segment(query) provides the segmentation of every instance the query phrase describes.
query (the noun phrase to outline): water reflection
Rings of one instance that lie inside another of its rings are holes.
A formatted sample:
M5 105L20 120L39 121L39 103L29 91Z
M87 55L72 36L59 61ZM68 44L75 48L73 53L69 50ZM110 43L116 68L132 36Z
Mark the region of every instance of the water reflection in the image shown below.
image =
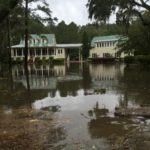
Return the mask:
M74 96L74 97L78 96L78 91L83 90L85 96L92 95L97 95L113 93L118 96L118 100L120 104L125 106L136 105L138 100L139 105L149 105L149 91L150 88L148 83L149 73L147 70L141 71L138 69L134 70L124 69L124 65L114 64L116 65L104 64L99 64L95 65L91 64L86 64L86 63L82 65L82 67L78 64L71 64L69 68L67 65L57 65L53 66L47 65L38 66L32 65L34 66L28 66L28 72L29 73L25 74L25 70L23 66L14 66L11 73L9 73L10 76L7 82L2 81L1 85L3 89L12 89L8 93L14 90L14 98L10 95L5 96L6 101L9 99L16 99L14 103L19 103L25 104L25 99L29 99L25 93L25 89L29 89L29 83L25 81L27 81L27 76L30 83L31 97L31 102L44 98L48 96L53 98L56 96L56 92L59 92L60 97ZM2 94L3 97L6 94ZM2 85L5 84L5 86Z
M88 122L88 126L89 132L92 138L107 138L111 136L112 135L123 136L127 131L128 133L129 127L130 127L134 128L131 126L130 125L134 123L129 119L125 118L116 118L108 116L109 111L108 109L104 107L105 108L99 108L99 104L97 101L96 104L93 109L94 110L89 110L89 112L88 113L91 118L90 122Z
M132 128L139 124L130 118L117 118L114 116L115 106L130 107L149 105L150 93L150 87L149 80L150 72L147 70L141 70L138 68L132 70L125 68L125 66L121 64L96 64L98 65L85 63L86 64L57 65L28 66L28 73L26 74L23 66L14 66L12 70L12 76L9 81L5 78L0 79L0 109L6 114L12 113L14 108L25 106L29 104L35 109L49 112L57 116L61 120L58 124L64 126L59 130L66 129L64 134L64 130L56 133L55 129L47 133L55 132L57 139L49 145L61 149L59 146L67 147L64 143L74 144L74 140L84 139L85 143L89 143L89 141L100 143L104 146L108 147L105 140L112 135L123 136ZM50 143L50 137L46 144ZM60 134L63 138L59 137ZM10 89L10 85L12 85Z

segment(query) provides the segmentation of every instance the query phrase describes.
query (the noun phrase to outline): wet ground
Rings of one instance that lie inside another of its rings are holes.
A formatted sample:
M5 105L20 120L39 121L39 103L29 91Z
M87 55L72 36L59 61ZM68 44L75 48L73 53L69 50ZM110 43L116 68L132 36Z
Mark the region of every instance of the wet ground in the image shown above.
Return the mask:
M89 150L93 149L100 150L120 150L124 149L139 150L148 150L150 143L150 122L149 118L139 117L115 117L114 114L116 107L135 108L144 106L149 107L150 103L150 82L149 78L150 74L150 70L137 67L132 68L127 68L122 64L97 64L82 64L66 64L68 65L48 66L29 66L29 81L30 89L27 85L27 80L23 66L14 66L12 70L12 77L7 70L1 71L0 84L0 149L5 150Z

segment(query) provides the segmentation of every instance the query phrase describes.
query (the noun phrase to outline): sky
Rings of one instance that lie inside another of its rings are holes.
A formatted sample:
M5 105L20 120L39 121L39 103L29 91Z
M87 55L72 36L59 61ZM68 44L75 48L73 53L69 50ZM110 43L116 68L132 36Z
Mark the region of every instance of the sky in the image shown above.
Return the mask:
M88 18L88 12L86 6L85 6L88 0L48 0L49 6L50 4L50 8L52 11L52 15L53 17L57 17L59 19L58 22L61 22L63 20L68 24L73 21L74 22L79 25L83 25L88 23L90 20Z
M86 5L88 1L89 0L48 0L47 2L49 3L51 11L52 11L52 15L53 17L57 17L58 18L58 22L61 22L63 20L68 24L72 22L74 22L79 25L85 25L90 22L92 21L89 19L88 18L88 11L86 7ZM111 17L111 21L109 22L114 22L115 17Z

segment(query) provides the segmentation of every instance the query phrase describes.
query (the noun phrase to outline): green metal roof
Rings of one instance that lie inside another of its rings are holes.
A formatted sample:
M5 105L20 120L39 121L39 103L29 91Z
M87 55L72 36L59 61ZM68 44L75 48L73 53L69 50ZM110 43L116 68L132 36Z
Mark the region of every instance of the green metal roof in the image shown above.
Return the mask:
M93 38L91 44L92 47L94 47L94 43L101 42L113 41L117 41L121 39L120 38L123 36L119 35L111 35L107 36L98 36Z
M30 34L29 37L29 41L32 40L36 40L36 43L31 42L27 43L29 44L29 47L52 47L56 45L56 39L54 34ZM24 40L20 40L20 43L17 45L12 46L12 48L24 48L25 46L25 41ZM42 42L42 39L44 39L48 42L44 43ZM38 39L39 42L37 42Z

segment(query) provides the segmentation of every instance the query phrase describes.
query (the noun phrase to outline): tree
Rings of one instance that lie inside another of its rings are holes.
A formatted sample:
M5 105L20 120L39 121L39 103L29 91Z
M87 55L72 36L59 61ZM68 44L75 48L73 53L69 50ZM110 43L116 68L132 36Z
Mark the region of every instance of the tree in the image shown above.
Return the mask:
M117 19L117 21L120 22L120 21L124 23L124 24L128 26L131 18L134 16L138 16L140 18L144 25L150 24L143 18L143 9L149 11L150 11L150 5L149 0L88 0L87 6L88 8L89 14L89 18L93 18L98 21L103 22L101 21L105 22L108 20L112 13L118 12L116 13Z
M131 52L135 54L136 55L150 55L150 43L149 45L150 39L150 23L149 26L144 26L140 19L137 19L137 20L133 22L129 29L128 39L127 42L121 44L120 47L122 51L129 53L131 53ZM150 14L149 12L145 12L145 14L143 15L144 21L145 19L148 23L150 20Z
M68 25L63 21L61 22L57 25L58 26L53 27L52 32L55 33L57 41L57 43L76 43L80 42L79 27L80 26L78 26L73 22Z
M20 0L1 0L0 3L0 21L4 20L5 18L6 17L7 17L10 12L10 9L11 11L14 7L15 9L15 7L18 3Z
M89 56L90 43L89 38L86 32L83 33L82 42L83 46L82 47L82 55L84 60L88 58Z
M3 26L3 28L4 29L0 30L1 35L3 35L2 38L3 43L0 46L2 49L6 49L10 43L12 44L16 44L19 42L18 39L26 37L28 36L28 33L32 33L30 31L34 30L34 33L39 33L39 30L43 28L42 27L44 28L44 24L40 22L52 22L53 20L51 17L51 12L48 5L45 0L42 1L42 4L40 0L2 0L0 3L0 13L0 19L4 21L1 21L0 26ZM36 3L37 8L29 8L28 5L30 3ZM9 36L9 39L12 41L7 42L8 40L8 37L6 40L6 33L10 30L9 35L11 35L11 39ZM40 11L41 11L45 13L46 14L45 17L41 16L37 13L35 12ZM27 58L28 53L25 49L25 61ZM11 26L6 28L4 27L8 25L8 17L9 19L9 24ZM28 44L25 38L26 44L27 46L25 46L27 50ZM34 28L35 26L34 25L39 28L34 29L36 28ZM25 3L27 5L24 5L24 1ZM30 25L29 23L31 23L31 27ZM46 33L46 28L45 31Z

